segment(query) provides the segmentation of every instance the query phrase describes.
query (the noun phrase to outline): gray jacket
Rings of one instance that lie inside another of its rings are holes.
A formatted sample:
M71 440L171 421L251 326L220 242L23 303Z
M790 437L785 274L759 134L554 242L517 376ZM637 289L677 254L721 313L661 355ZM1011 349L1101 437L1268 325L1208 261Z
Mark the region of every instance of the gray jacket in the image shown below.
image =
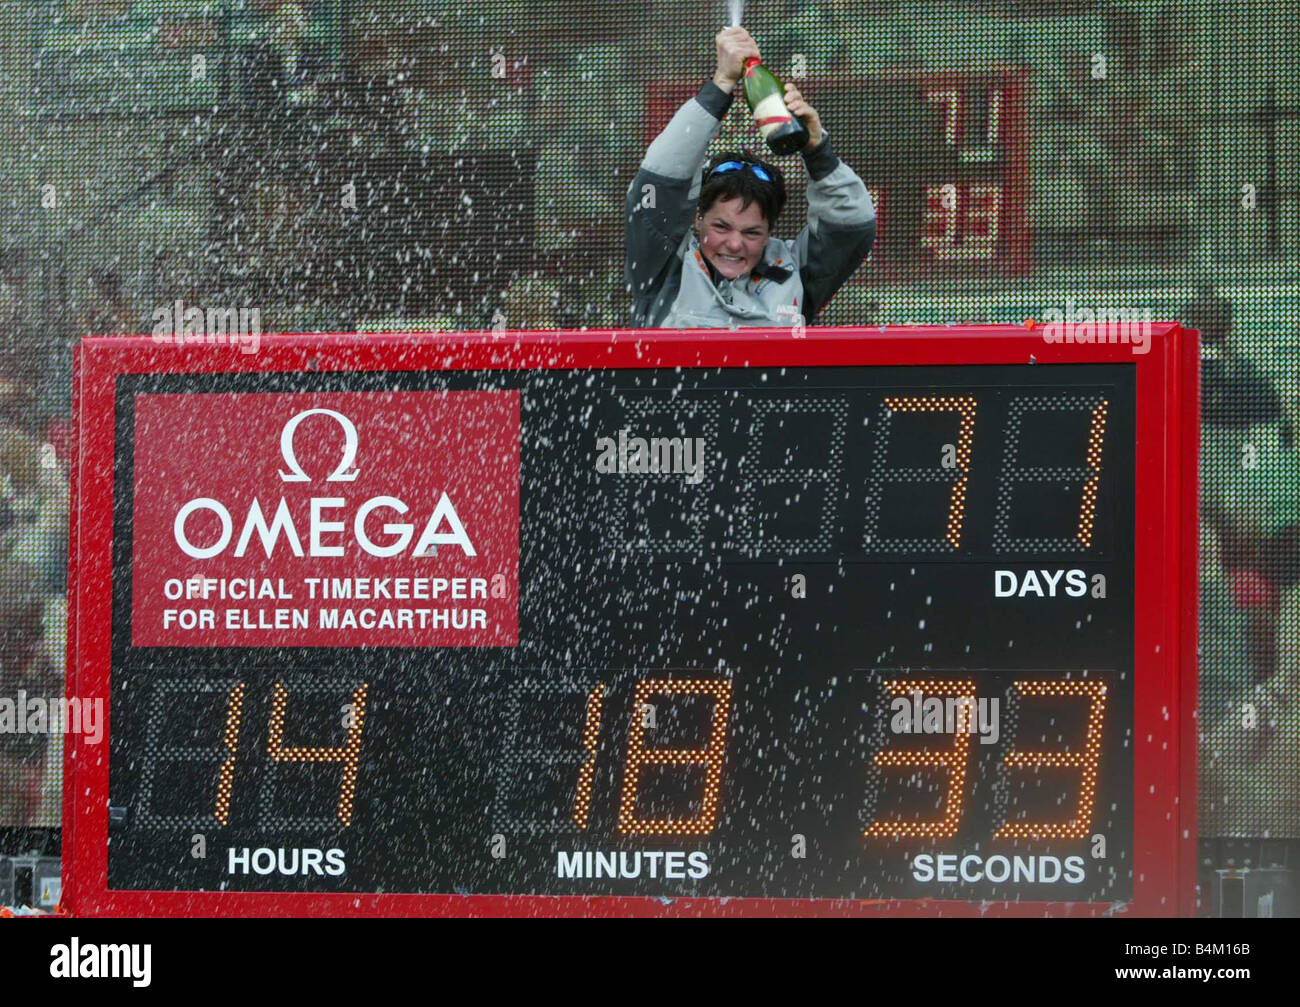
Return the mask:
M859 176L836 156L826 138L816 149L802 153L808 173L808 224L793 242L769 237L762 264L749 275L732 281L721 276L715 283L702 256L692 227L700 194L706 152L734 98L708 80L697 95L685 103L650 146L627 193L625 284L633 299L633 327L698 328L815 324L815 317L869 254L875 236L875 213L868 191Z

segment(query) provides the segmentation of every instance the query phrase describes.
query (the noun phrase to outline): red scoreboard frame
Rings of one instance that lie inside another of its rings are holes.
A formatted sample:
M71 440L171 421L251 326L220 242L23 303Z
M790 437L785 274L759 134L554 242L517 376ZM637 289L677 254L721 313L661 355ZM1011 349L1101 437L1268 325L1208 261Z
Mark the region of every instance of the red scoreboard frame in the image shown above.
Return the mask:
M1196 826L1197 464L1199 440L1199 355L1196 334L1173 323L1152 323L1148 352L1139 355L1127 344L1047 342L1041 330L1004 326L957 327L817 328L798 338L787 329L606 331L518 333L280 335L263 337L257 353L243 353L231 344L160 345L147 337L89 337L78 347L75 363L75 457L70 544L68 695L104 700L107 738L111 736L110 682L116 378L129 373L259 373L519 369L772 367L1124 363L1136 366L1134 788L1133 901L1125 903L681 898L661 901L652 897L146 891L109 890L107 869L109 770L108 745L89 745L79 733L65 738L63 908L75 915L145 916L470 915L645 916L1072 915L1192 916L1195 908Z

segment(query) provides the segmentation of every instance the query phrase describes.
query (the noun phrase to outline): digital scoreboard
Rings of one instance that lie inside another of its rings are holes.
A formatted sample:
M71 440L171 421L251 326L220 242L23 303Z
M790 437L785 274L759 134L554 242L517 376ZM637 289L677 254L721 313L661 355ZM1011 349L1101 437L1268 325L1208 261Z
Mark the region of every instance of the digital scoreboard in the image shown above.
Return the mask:
M70 694L105 699L110 726L101 745L69 736L65 902L72 913L300 914L1191 913L1194 876L1196 340L1173 325L1155 325L1146 354L1122 344L1056 344L1027 329L971 328L724 332L266 338L255 355L231 347L88 338L79 349Z

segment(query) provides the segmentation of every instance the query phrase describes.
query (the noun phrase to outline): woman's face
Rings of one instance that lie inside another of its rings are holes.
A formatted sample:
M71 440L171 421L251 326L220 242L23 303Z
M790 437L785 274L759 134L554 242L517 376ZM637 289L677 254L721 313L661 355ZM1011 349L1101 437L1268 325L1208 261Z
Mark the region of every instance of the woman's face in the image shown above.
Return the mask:
M718 272L729 279L736 279L746 275L761 262L769 236L769 228L757 201L742 209L743 200L739 196L716 201L706 214L697 216L698 234L702 253Z

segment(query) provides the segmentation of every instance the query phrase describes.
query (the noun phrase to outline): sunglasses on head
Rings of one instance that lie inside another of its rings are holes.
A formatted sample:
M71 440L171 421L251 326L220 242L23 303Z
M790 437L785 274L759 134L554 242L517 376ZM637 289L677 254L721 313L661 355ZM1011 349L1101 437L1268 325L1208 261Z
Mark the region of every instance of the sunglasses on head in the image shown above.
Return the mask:
M773 181L769 173L763 168L748 162L730 160L721 163L714 167L709 173L710 178L713 174L729 173L747 168L761 180L769 183Z

